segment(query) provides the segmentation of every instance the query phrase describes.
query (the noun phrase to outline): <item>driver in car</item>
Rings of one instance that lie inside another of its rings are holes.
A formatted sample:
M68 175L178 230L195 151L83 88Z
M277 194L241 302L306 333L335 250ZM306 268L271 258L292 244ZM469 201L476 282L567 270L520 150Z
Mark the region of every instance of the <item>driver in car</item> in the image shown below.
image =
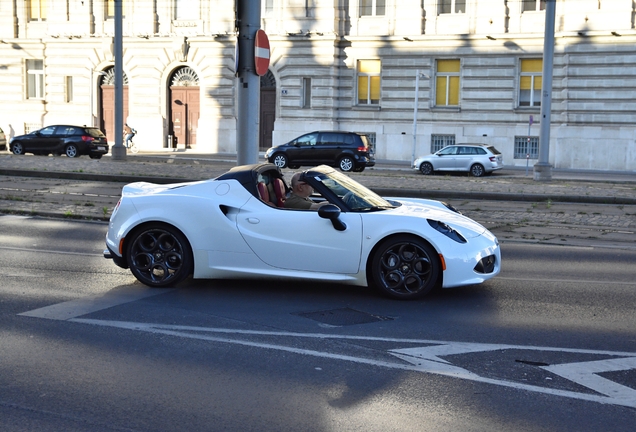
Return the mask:
M329 201L325 201L320 203L313 202L309 197L313 192L312 186L300 179L302 173L295 173L291 179L291 192L285 201L284 206L287 208L309 210L316 210L324 205L329 204Z

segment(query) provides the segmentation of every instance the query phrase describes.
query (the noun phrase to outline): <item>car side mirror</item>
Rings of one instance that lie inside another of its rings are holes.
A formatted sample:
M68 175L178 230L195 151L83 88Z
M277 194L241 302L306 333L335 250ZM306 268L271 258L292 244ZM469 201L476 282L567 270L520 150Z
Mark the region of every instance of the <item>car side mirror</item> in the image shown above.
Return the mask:
M342 221L339 218L341 212L339 207L335 205L331 204L321 206L318 210L318 215L322 218L331 220L332 223L335 229L339 231L343 231L346 230L346 224Z

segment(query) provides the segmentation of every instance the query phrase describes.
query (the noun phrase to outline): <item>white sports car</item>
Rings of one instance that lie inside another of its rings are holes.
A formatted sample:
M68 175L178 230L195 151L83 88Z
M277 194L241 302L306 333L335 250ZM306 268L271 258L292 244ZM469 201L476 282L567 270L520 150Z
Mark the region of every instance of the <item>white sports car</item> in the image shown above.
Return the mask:
M110 219L104 255L123 268L129 268L139 281L152 287L164 287L176 284L192 274L194 278L282 278L301 280L328 281L376 287L392 298L410 299L422 296L438 284L445 288L481 283L499 274L501 258L498 241L487 229L442 202L422 199L383 198L345 175L327 166L319 166L303 172L300 179L314 187L313 201L328 200L331 204L321 206L318 211L285 209L284 202L289 189L279 168L272 164L237 166L216 179L178 184L162 185L140 182L126 185Z

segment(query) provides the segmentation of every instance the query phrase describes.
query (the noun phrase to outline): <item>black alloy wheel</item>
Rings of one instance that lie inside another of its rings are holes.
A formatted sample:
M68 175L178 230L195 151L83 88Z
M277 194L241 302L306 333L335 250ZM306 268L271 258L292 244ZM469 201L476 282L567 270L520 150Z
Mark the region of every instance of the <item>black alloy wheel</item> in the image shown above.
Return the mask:
M379 245L372 258L370 273L372 283L384 294L395 299L408 300L418 298L425 295L431 291L437 282L441 266L437 252L429 244L418 238L410 235L400 235L386 240Z
M190 245L184 235L177 229L168 225L160 224L152 224L133 234L127 248L127 261L133 275L141 282L151 287L163 287L177 284L193 272L193 257Z
M429 175L433 174L434 171L433 166L432 164L428 162L425 162L421 164L419 168L420 172L424 175Z
M483 166L480 164L475 164L471 166L470 170L471 174L475 177L481 177L485 174L485 170Z

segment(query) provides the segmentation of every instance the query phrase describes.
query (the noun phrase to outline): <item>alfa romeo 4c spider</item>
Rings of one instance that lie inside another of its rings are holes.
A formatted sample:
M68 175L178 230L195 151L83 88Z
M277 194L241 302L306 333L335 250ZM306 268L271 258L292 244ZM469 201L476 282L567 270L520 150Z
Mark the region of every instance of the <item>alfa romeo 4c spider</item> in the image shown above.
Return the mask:
M375 287L388 296L399 299L412 299L425 295L436 286L448 288L481 283L497 275L501 265L500 248L496 237L481 225L440 201L409 198L384 198L329 166L318 166L302 172L300 180L314 187L312 201L329 201L316 211L285 208L284 203L290 191L281 170L273 164L264 163L237 167L214 179L194 182L163 185L141 182L126 185L110 219L104 256L123 268L128 268L139 281L151 287L173 286L188 277L209 279L254 278L324 281Z

